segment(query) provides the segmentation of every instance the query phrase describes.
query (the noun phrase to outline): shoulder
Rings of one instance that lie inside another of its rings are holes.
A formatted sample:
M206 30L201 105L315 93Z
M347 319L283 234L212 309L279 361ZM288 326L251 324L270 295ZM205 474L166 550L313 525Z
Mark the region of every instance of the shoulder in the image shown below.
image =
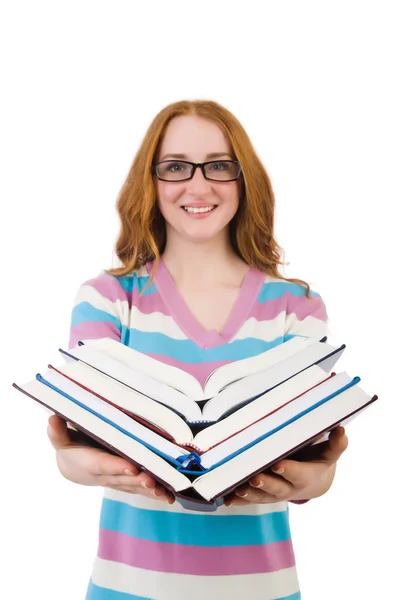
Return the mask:
M285 340L294 335L301 335L320 339L329 335L328 322L328 316L326 306L322 297L318 291L310 287L310 292L308 297L306 294L307 287L302 284L295 282L284 282L285 319Z
M97 275L83 282L79 287L76 298L76 302L81 300L84 297L100 299L105 302L115 303L127 301L130 307L133 291L142 292L150 277L146 265L126 275L118 276L110 274L103 270Z
M319 292L310 286L310 294L306 296L306 286L299 282L289 281L264 273L264 278L258 298L259 302L267 316L276 317L283 320L285 341L295 335L312 336L319 339L328 335L328 319L327 310L323 299Z
M125 276L114 276L103 270L96 276L83 282L75 295L71 318L69 345L71 349L80 340L108 337L124 343L128 340L131 306L133 302L132 298L138 296L137 290L144 286L148 279L148 274L144 268Z

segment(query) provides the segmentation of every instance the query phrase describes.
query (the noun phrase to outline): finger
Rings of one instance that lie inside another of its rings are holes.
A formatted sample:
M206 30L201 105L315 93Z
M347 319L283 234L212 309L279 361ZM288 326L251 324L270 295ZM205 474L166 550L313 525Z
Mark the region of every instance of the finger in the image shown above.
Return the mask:
M254 501L250 501L246 498L242 498L235 495L229 496L224 499L225 506L243 506L255 503L258 504L270 504L279 502L280 500L270 494L265 492L261 492L260 498Z
M261 493L266 493L275 498L274 501L279 501L289 498L293 493L293 486L283 478L276 475L272 475L267 473L260 473L253 478L248 482L248 486L243 486L243 490L252 488L259 491ZM235 491L240 491L240 489Z
M100 476L118 476L122 475L133 476L137 476L141 474L141 470L137 466L123 458L109 453L105 451L97 450L95 454L96 460L93 465L92 470L93 474ZM146 476L148 487L155 487L150 484L150 480L154 481L150 476Z
M137 482L135 477L130 480L135 479L135 481L131 481L127 478L122 476L117 477L113 476L105 480L102 487L110 488L135 494L140 494L154 499L158 499L166 502L172 497L163 487L145 488Z
M344 427L339 426L331 431L328 442L326 445L322 454L322 459L326 461L332 463L336 462L347 448L348 446L348 439L345 433Z
M152 479L148 482L148 477L146 473L141 473L136 476L132 475L105 475L103 474L98 476L98 481L102 486L107 487L117 485L127 487L136 487L140 491L147 490L151 492L156 490L158 494L165 494L165 488Z
M301 462L290 460L283 460L280 464L280 468L279 470L278 465L274 467L280 475L283 478L292 485L293 490L299 490L309 486L313 479L317 476L319 467L322 469L328 468L325 464L319 465L323 461ZM279 472L282 470L282 474Z
M69 444L71 440L67 430L67 426L65 422L59 417L53 414L48 421L47 434L53 447L57 450Z
M162 496L156 495L155 490L141 490L143 489L138 487L122 486L117 486L119 485L113 486L110 485L106 487L116 490L115 491L127 493L132 495L135 494L143 495L151 499L160 501L164 503L171 504L175 503L175 498L172 494L167 492L167 494Z
M225 498L224 501L224 505L228 507L231 506L245 506L250 504L252 504L244 499L242 499L235 496L231 498Z
M167 502L171 504L174 502L175 498L168 490L159 485L153 488L145 488L140 482L139 477L125 476L110 476L106 478L98 478L103 480L99 483L105 487L113 489L118 491L122 491L133 494L140 494L155 499Z
M248 502L257 504L264 503L271 498L271 502L276 502L281 501L281 498L275 496L263 491L252 488L248 489L235 492L236 499L242 499Z

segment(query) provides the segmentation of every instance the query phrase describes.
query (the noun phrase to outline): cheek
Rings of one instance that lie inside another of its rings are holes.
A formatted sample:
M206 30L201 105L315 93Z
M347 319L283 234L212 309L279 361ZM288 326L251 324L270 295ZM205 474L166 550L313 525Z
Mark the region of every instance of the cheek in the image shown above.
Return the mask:
M162 186L158 185L158 202L161 210L166 210L172 206L173 204L177 203L182 193L181 187L176 185L174 186Z
M239 203L239 192L237 188L233 190L227 190L222 194L220 194L223 203L229 210L233 212L237 211Z

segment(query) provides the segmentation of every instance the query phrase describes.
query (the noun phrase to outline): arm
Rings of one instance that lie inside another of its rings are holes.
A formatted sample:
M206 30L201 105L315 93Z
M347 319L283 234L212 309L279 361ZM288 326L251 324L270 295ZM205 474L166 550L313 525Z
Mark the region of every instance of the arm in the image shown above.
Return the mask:
M280 501L288 501L298 504L302 504L313 498L319 497L328 491L334 479L337 461L346 448L348 443L342 427L337 427L331 434L328 441L312 447L306 458L300 460L284 459L273 465L271 471L257 475L246 484L241 486L225 499L225 504L242 505L250 503L270 503ZM282 305L285 312L284 342L296 335L310 337L319 340L328 335L328 318L325 305L320 295L311 290L311 298L306 298L304 294L305 288L299 284L287 285L286 291L282 299Z
M89 442L84 435L69 429L61 418L54 415L49 418L48 435L51 442L56 451L57 464L62 475L70 481L84 485L107 487L129 493L137 493L172 504L174 497L146 473L140 471L138 467L123 458L116 456ZM71 321L69 348L73 348L79 341L104 337L110 337L118 341L128 338L129 331L128 324L129 307L127 294L117 279L108 275L102 275L87 282L81 286L76 296Z

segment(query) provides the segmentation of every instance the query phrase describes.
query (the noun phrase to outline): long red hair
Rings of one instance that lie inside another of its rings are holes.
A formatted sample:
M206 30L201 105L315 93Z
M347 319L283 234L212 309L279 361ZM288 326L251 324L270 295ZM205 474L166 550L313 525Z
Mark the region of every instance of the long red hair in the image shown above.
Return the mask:
M158 207L155 188L152 177L152 166L158 157L158 152L166 131L167 126L172 119L179 116L194 115L210 120L218 125L229 140L234 154L242 168L242 183L243 193L238 210L230 224L231 243L236 254L248 264L276 278L306 286L306 297L310 297L310 285L302 280L283 277L278 270L279 265L289 264L281 261L283 250L277 243L274 236L275 199L270 179L253 146L245 130L234 115L218 103L208 100L177 101L162 109L152 121L137 152L117 199L117 210L120 218L121 226L115 247L116 254L122 266L105 270L109 275L123 276L145 265L148 261L155 260L153 271L147 286L151 283L159 263L159 258L165 248L166 236L165 222Z

